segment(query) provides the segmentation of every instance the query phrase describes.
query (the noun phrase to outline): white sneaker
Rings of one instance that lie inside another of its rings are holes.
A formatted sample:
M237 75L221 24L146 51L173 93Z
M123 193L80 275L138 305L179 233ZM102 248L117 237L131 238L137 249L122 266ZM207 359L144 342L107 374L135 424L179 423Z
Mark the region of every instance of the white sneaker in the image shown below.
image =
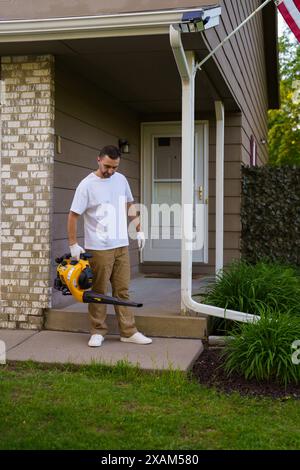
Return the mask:
M142 344L143 345L152 343L152 339L149 338L145 336L141 333L139 332L137 332L130 337L129 338L123 337L120 338L120 341L128 343Z
M100 347L102 344L104 340L104 337L102 335L98 334L93 334L90 339L88 343L88 346L93 347Z

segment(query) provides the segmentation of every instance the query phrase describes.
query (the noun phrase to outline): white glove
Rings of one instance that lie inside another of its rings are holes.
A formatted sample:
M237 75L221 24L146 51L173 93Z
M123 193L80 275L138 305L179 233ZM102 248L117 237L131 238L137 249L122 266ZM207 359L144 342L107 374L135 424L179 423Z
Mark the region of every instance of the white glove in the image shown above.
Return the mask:
M80 254L85 252L85 250L80 246L77 243L70 246L69 246L72 258L76 258L79 262L80 256Z
M144 248L145 244L145 237L144 232L138 231L140 232L137 232L136 238L138 242L138 247L141 252Z

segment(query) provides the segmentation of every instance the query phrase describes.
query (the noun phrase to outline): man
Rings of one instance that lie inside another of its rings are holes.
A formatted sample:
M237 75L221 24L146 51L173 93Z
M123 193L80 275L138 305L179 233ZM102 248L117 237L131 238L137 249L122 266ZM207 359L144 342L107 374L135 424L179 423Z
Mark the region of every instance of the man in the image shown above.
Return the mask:
M68 218L68 232L71 255L79 259L81 253L86 250L93 255L90 262L93 273L93 284L92 289L101 294L106 294L109 281L112 285L112 295L121 299L129 299L128 293L130 278L130 268L128 248L127 212L133 201L132 194L127 179L121 174L117 172L119 166L121 154L118 148L114 146L106 146L100 152L98 159L98 170L91 173L81 181L76 190ZM153 341L137 331L133 312L128 307L120 306L115 306L120 332L120 341L139 344L149 344ZM91 337L87 345L97 347L101 346L107 332L106 317L106 305L96 304L89 304L88 306L91 323ZM77 244L77 222L80 215L84 215L84 228L85 250ZM139 249L143 249L145 242L145 238L138 223L136 226Z

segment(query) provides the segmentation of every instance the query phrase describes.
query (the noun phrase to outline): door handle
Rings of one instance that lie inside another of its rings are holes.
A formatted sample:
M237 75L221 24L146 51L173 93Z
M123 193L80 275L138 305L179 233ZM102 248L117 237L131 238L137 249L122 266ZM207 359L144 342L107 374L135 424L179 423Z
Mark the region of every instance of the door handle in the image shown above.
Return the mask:
M199 186L198 193L198 197L200 201L202 201L203 195L203 186L201 186L203 185Z

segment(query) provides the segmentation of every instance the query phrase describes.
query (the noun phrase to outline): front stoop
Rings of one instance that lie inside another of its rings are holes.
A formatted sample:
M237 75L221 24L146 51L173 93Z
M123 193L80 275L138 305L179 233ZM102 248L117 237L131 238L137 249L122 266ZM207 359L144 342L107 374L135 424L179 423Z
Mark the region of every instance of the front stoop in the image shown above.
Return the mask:
M137 329L146 335L155 337L178 338L203 339L207 336L207 319L203 317L194 317L177 315L155 314L139 312L135 317ZM47 309L45 315L45 329L54 331L77 332L86 333L90 331L90 325L87 311L78 311L74 310L70 309ZM117 319L114 313L108 312L106 321L110 334L114 335L119 333Z

